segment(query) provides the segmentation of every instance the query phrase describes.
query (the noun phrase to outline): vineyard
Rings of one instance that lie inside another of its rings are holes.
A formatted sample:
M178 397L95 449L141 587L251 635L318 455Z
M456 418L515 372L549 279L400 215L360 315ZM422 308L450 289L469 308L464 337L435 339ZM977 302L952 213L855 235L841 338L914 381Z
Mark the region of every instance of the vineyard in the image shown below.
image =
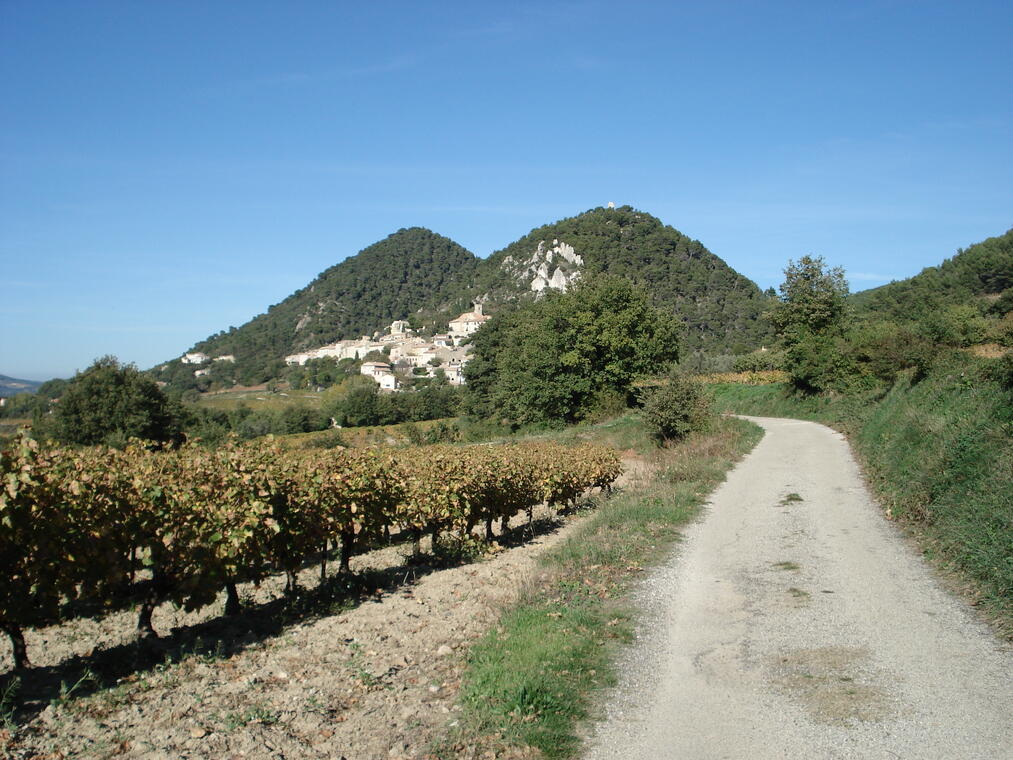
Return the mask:
M66 614L68 602L83 598L108 604L139 586L145 589L137 620L138 637L156 637L151 621L154 607L168 601L192 611L212 603L223 589L227 592L226 615L240 611L236 584L257 581L284 571L293 583L298 570L317 560L326 576L328 554L338 551L339 572L347 572L350 557L396 534L411 538L417 550L422 535L430 536L435 546L443 534L468 535L481 527L481 540L491 540L493 524L532 510L537 504L563 505L594 487L607 488L622 471L617 454L606 446L537 444L468 447L432 446L398 449L289 451L268 441L242 445L233 443L214 450L189 445L173 451L154 451L137 443L123 451L100 447L81 449L48 447L20 435L0 450L3 487L0 497L0 624L11 640L17 668L29 666L22 629L58 623Z

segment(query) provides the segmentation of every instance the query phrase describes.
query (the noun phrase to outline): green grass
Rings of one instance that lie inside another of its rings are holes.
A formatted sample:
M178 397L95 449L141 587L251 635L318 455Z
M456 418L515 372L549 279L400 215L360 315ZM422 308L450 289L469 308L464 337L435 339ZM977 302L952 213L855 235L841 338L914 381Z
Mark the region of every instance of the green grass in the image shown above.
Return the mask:
M625 597L640 570L667 557L685 524L734 462L753 447L763 433L757 427L739 420L724 419L707 433L696 434L669 450L652 450L655 476L648 484L605 498L567 540L541 555L542 580L526 591L515 605L505 611L498 625L472 648L462 689L463 716L460 729L435 752L438 757L451 758L468 749L496 752L506 746L534 746L547 758L572 758L579 749L576 725L591 716L595 692L615 681L612 663L619 645L630 640L633 614ZM624 417L612 424L598 425L570 432L629 444L626 449L641 448L634 436L647 436L636 418Z
M857 397L797 400L787 395L782 386L713 386L717 407L725 412L815 419L847 432L888 517L901 520L914 531L926 555L961 579L970 595L987 610L1005 636L1013 634L1013 397L988 375L989 362L959 353L942 359L932 373L918 384L901 379L888 392Z

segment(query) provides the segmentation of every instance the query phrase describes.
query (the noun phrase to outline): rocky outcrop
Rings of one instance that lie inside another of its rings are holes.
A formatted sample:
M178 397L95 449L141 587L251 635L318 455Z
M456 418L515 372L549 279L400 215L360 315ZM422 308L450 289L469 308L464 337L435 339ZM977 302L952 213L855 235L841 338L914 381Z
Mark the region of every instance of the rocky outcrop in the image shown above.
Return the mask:
M569 287L580 279L581 271L584 261L571 245L554 239L551 248L546 248L546 241L540 241L537 248L527 260L519 261L510 256L503 260L503 268L519 282L527 285L532 292L539 293L548 290L566 291Z

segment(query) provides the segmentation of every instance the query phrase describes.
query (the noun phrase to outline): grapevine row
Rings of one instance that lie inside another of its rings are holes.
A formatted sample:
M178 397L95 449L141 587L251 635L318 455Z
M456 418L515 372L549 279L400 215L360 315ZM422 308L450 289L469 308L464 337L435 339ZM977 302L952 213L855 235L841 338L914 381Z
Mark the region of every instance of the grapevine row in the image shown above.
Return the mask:
M192 611L213 602L224 587L227 591L226 613L238 611L236 586L283 570L291 581L309 559L327 554L328 545L340 548L340 570L347 573L350 556L392 531L403 531L417 542L422 534L467 533L482 524L489 539L496 519L502 522L541 503L560 504L571 501L591 487L607 488L622 471L616 452L605 447L540 444L468 447L433 446L399 449L286 451L272 444L229 444L213 451L189 445L173 451L151 451L137 444L122 451L103 447L75 449L44 446L22 435L0 449L0 616L0 627L10 636L17 668L29 665L22 628L56 623L66 602L84 596L111 601L144 569L149 580L138 618L138 636L156 636L151 621L152 609L166 600Z

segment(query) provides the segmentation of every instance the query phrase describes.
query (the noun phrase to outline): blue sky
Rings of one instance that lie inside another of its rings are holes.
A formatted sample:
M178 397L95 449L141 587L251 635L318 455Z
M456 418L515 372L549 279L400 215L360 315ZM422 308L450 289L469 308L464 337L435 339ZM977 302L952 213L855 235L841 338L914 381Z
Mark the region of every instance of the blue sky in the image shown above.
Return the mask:
M787 259L813 252L846 269L853 291L912 275L970 244L1013 227L1013 51L1013 4L1006 2L460 2L0 2L0 373L32 379L69 375L107 353L146 368L182 352L211 333L247 321L339 261L402 227L425 225L484 257L538 226L612 201L641 208L697 240L763 287L779 284Z

